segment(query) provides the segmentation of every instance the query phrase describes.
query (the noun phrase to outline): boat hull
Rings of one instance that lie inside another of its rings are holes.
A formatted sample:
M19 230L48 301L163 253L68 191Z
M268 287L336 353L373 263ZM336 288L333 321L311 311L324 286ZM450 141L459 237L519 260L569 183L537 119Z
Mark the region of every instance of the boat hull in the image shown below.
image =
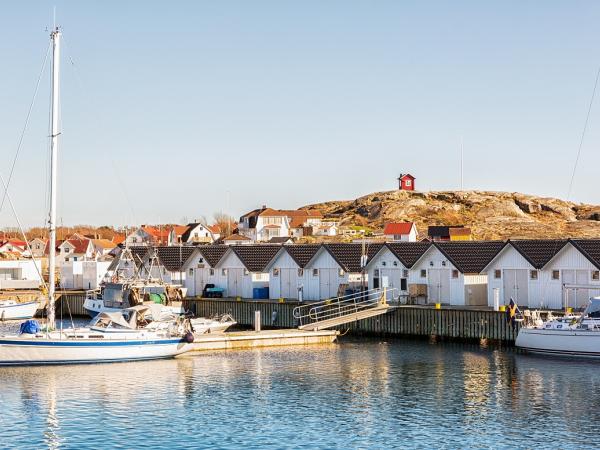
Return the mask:
M103 312L119 312L123 310L121 308L117 308L105 307L103 301L101 300L86 298L83 307L90 317L94 318L98 313ZM169 309L172 314L182 314L186 311L181 307L168 306L164 308Z
M522 328L519 332L515 344L518 348L531 353L575 357L600 358L600 332L596 331L578 330L536 329Z
M189 344L180 338L159 338L144 340L108 340L104 341L60 339L31 337L26 337L0 337L0 366L19 365L85 364L90 363L102 363L160 359L171 358L189 350Z
M18 303L7 305L2 305L0 302L0 320L5 320L28 319L33 318L38 308L38 302L28 302L26 303Z

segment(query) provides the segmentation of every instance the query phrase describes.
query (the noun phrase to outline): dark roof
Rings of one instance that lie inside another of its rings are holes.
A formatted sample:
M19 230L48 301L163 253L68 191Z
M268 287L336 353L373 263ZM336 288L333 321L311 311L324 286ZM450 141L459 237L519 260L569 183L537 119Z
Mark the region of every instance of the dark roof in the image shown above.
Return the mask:
M432 245L438 248L459 271L463 273L480 273L499 252L506 244L502 241L456 241L452 242L437 242Z
M272 244L282 244L286 243L291 240L293 241L293 238L289 236L274 236L276 237L272 237L268 242Z
M402 263L407 268L411 268L429 247L432 244L428 241L424 242L401 242L387 243L386 245L389 249Z
M281 245L258 244L259 245L244 245L232 246L230 247L236 254L245 266L250 272L263 272L266 267L282 247Z
M299 245L288 245L284 246L284 247L288 253L297 264L300 268L304 268L317 252L321 246L320 244L301 244Z
M428 236L433 237L439 236L440 237L449 237L450 235L450 228L462 228L465 226L463 225L455 225L451 226L428 226Z
M570 239L569 242L578 250L595 266L600 269L600 239Z
M346 272L355 273L361 272L362 243L330 243L328 244L323 244L323 246L332 256L336 261ZM366 243L367 264L375 254L383 247L384 243Z
M565 240L548 240L511 240L507 241L536 269L540 269L546 265L564 246L569 241Z
M180 271L182 267L185 263L195 251L195 247L183 246L159 246L161 247L156 247L158 259L163 266L168 270L172 272L176 271Z
M211 267L215 267L226 253L230 246L226 245L206 245L197 247L201 254Z
M181 235L182 242L187 242L189 239L191 232L198 226L203 224L200 223L190 223L186 225L187 228L185 232Z

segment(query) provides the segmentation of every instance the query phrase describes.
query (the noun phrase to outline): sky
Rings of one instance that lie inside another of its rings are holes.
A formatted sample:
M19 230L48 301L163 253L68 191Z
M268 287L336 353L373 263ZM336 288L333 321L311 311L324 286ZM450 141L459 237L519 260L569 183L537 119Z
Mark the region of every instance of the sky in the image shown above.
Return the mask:
M0 173L7 179L48 46L54 6L63 34L58 224L127 225L188 222L222 212L237 216L262 205L285 210L328 200L352 199L372 192L396 189L398 173L412 173L421 191L460 189L460 147L464 142L464 189L512 191L600 204L597 169L600 165L600 98L594 101L571 194L569 185L600 61L600 2L594 1L302 1L258 1L23 1L3 4L0 34L0 147L3 155ZM44 226L48 212L48 159L49 62L47 63L9 189L18 217L25 226ZM15 218L6 202L0 212L0 227L15 227Z

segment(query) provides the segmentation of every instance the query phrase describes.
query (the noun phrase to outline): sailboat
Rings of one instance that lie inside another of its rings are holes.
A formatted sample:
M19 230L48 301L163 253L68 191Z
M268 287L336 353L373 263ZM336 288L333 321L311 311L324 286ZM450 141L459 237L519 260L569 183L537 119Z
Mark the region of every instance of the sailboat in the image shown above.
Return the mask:
M0 335L0 365L35 365L112 362L156 359L173 357L189 350L189 344L193 339L193 335L178 324L152 328L138 327L137 322L131 318L127 320L121 313L106 313L98 318L98 322L88 328L71 328L55 330L55 295L57 166L58 140L60 133L58 129L59 77L61 30L55 26L50 35L52 47L51 102L51 157L49 235L49 281L46 330L42 331L28 323L23 324L21 334L12 336ZM131 315L145 314L142 309L128 312Z

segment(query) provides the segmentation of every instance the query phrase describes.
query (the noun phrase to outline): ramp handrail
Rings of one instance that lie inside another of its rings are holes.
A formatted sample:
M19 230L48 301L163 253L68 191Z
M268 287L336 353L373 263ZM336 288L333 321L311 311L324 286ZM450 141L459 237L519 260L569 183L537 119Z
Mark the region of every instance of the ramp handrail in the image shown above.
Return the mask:
M298 326L302 326L311 323L319 322L348 315L354 314L367 309L386 304L386 294L396 289L372 289L322 301L296 307L293 311L293 316L298 322Z

